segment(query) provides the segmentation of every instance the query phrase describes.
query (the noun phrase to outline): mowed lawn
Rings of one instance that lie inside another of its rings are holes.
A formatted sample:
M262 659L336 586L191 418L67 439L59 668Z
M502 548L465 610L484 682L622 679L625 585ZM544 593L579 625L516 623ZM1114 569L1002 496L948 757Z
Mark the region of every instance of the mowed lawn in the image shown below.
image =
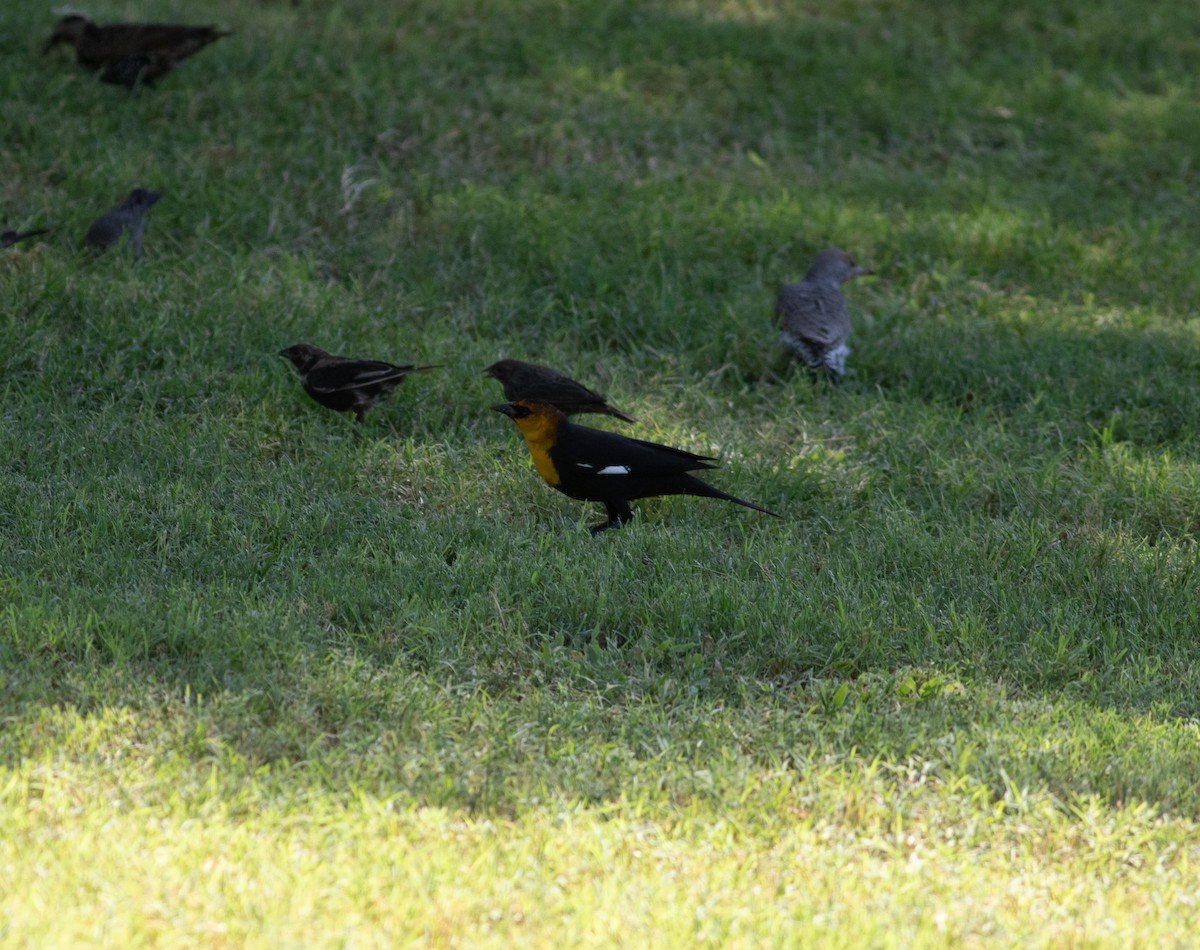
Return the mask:
M918 2L314 0L120 3L88 8L96 21L181 20L235 31L147 90L100 85L61 48L40 54L56 15L32 2L0 6L0 227L54 230L0 255L0 946L831 946L1189 946L1200 928L1200 9L1191 1ZM711 483L781 513L782 521L709 498L649 499L625 529L588 536L601 511L546 488L482 368L503 356L547 362L603 392L640 422L594 424L721 458ZM776 289L834 244L877 272L846 287L854 324L847 379L838 388L811 379L778 350L770 312ZM356 425L308 400L280 349L295 342L402 363L435 363ZM137 186L161 190L136 264L124 245L96 258L81 246L89 223Z

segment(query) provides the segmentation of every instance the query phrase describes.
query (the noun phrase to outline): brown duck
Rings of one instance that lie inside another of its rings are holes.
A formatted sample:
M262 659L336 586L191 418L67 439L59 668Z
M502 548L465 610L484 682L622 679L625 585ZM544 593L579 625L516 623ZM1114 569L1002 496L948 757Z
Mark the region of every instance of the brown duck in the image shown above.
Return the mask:
M180 62L221 37L232 34L209 26L189 26L169 24L119 24L99 26L81 15L69 15L60 19L43 50L48 51L57 44L68 43L75 47L77 63L98 74L102 81L132 88L139 83L152 84Z

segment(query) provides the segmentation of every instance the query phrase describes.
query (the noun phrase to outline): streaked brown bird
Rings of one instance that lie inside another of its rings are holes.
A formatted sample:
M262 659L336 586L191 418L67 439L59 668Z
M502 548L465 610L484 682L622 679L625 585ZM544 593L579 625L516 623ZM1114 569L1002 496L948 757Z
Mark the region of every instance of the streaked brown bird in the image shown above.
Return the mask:
M570 378L547 366L506 359L492 364L483 371L500 382L505 396L509 401L528 400L549 403L567 416L586 413L605 414L630 423L636 422L634 417L609 405L605 396L598 394Z
M872 271L857 264L849 254L837 248L830 248L819 253L802 281L783 287L776 300L774 312L780 331L780 342L790 349L814 371L824 371L833 382L839 381L844 375L846 357L851 353L847 343L851 329L848 309L840 288L843 283L860 276L872 275Z
M134 258L142 256L145 219L146 212L163 196L161 192L137 188L122 202L112 208L91 224L85 235L85 243L94 250L101 251L118 242L127 228Z
M632 519L631 500L664 495L690 495L721 499L779 518L774 512L714 488L689 472L715 468L710 457L569 422L565 415L549 403L520 400L490 407L512 419L526 441L536 470L547 484L573 499L603 503L608 520L591 528L592 535L621 526Z
M354 411L358 425L363 423L366 410L387 398L409 373L431 371L439 366L395 365L380 361L356 359L332 355L315 345L299 343L280 351L279 355L288 359L298 370L303 388L314 401L335 411Z
M49 233L49 229L37 229L21 232L11 229L0 231L0 248L6 248L15 244L20 241L26 240L41 235Z
M77 64L99 74L103 82L125 86L132 90L138 83L151 85L182 61L218 39L231 34L211 26L192 26L169 24L125 24L97 25L82 15L68 15L59 20L44 47L44 52L61 43L74 45Z

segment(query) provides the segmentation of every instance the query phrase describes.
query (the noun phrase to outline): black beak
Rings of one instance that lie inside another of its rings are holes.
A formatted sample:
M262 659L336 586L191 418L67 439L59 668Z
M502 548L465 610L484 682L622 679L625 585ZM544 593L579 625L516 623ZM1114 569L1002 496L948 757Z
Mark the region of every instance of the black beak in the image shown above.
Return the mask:
M511 403L502 403L493 405L490 408L507 416L514 419L516 418L516 407Z

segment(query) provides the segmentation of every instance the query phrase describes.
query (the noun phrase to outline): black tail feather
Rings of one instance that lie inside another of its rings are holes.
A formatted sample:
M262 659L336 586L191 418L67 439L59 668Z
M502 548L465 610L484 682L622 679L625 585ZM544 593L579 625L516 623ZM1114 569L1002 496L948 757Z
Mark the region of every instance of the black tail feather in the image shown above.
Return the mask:
M688 475L683 477L686 481L681 488L681 493L724 500L761 512L776 518L782 518L782 516L768 509L756 504L729 494L693 476Z
M605 405L600 411L604 414L617 418L629 423L637 423L636 419L630 415L609 405Z

